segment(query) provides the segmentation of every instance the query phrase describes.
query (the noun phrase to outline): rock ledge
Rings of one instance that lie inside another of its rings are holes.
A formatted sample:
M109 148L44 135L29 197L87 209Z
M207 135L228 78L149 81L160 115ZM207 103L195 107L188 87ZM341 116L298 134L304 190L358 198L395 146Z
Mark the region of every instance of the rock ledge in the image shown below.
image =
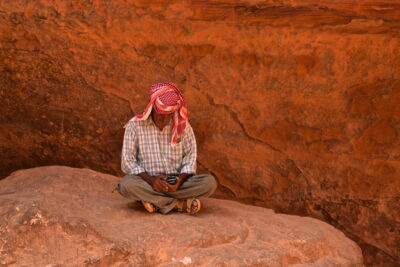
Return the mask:
M204 200L205 207L200 214L194 216L178 213L173 213L166 215L148 213L139 205L110 192L118 178L86 169L79 169L57 166L50 166L18 171L0 182L0 266L190 266L362 266L362 257L360 248L339 231L324 222L312 218L277 214L268 209L240 204L235 202L213 199Z

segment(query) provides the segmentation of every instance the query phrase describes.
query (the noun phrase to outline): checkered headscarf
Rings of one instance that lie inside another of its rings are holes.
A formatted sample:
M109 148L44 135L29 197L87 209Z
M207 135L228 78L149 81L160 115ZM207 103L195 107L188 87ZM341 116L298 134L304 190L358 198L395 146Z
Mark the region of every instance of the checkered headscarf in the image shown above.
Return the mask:
M150 88L150 99L148 104L143 113L135 116L129 121L137 121L146 120L151 113L153 107L157 113L167 114L174 113L174 118L173 122L172 131L171 144L176 145L182 135L187 123L188 118L188 114L185 100L183 96L178 88L174 83L168 82L154 84Z

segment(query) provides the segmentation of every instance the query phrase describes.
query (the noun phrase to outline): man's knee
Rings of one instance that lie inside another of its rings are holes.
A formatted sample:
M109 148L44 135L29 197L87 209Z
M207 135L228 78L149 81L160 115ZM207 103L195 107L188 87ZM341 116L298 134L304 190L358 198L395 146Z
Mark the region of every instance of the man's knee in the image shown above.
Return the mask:
M138 183L136 179L138 179L131 176L127 175L120 180L118 184L118 190L120 194L124 196L127 194L134 192L139 188Z
M202 178L203 182L203 187L209 192L209 196L210 195L215 192L216 189L218 185L216 180L214 176L207 174Z

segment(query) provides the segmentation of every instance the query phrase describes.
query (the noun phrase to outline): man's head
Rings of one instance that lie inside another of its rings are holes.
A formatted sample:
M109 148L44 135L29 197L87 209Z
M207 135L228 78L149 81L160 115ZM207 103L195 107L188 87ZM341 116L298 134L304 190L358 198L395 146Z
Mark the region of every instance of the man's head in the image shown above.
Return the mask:
M160 83L150 86L150 100L153 104L153 107L156 112L160 114L169 114L179 110L184 104L184 99L182 95L176 85L172 83Z
M153 108L151 115L153 120L157 126L161 128L168 124L173 117L175 112L176 112L181 108L184 101L179 91L174 84L164 83L162 84L157 84L153 85L150 89L150 100L154 94L159 94L159 96L154 99L152 108ZM164 90L160 95L161 90Z
M170 82L163 83L159 83L155 84L150 87L150 98L149 103L143 113L136 116L131 120L136 121L145 120L152 114L153 119L157 125L157 121L164 126L168 123L171 118L173 118L173 129L171 141L172 144L176 144L179 139L182 135L187 123L188 117L185 101L183 96L180 91L176 85Z

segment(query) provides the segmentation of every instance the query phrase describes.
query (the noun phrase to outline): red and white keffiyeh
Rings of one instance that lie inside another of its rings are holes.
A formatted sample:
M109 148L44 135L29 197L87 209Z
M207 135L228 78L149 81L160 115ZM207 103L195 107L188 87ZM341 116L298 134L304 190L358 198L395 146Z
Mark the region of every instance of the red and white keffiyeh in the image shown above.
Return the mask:
M150 99L148 104L143 113L135 116L129 121L140 121L148 119L149 115L150 115L153 107L157 113L167 114L174 113L174 118L173 122L172 129L171 145L176 145L178 141L182 135L187 123L188 119L188 114L185 100L183 96L178 88L174 83L170 82L164 82L155 84L150 87Z

